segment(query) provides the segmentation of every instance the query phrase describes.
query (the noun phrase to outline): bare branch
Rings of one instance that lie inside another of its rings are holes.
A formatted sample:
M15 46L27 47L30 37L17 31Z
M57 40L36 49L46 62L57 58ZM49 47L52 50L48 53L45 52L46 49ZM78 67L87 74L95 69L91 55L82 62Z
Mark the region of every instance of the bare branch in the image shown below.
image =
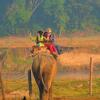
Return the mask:
M34 13L39 6L43 1L44 0L35 0L35 2L33 6L33 8L32 11L33 9L32 13Z
M28 3L28 7L32 10L32 15L34 13L39 6L43 1L44 0L26 0L26 6Z

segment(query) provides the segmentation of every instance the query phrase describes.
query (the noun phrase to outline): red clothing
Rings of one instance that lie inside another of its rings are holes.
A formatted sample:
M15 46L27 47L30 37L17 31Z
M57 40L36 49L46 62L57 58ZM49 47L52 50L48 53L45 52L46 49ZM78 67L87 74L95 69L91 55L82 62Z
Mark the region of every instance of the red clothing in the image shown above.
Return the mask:
M51 53L57 53L57 51L53 43L45 43L45 46L49 49Z

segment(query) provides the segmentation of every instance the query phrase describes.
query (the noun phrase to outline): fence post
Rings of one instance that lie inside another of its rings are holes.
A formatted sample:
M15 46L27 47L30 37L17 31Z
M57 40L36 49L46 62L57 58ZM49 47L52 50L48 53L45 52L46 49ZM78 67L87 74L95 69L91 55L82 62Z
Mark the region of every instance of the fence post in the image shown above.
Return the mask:
M90 66L89 71L90 69L89 76L89 93L92 97L92 93L93 87L92 85L93 85L92 81L93 83L93 63L92 65L93 61L92 57L90 57Z
M5 100L5 97L3 84L1 72L0 70L0 78L1 90L2 96L2 100Z

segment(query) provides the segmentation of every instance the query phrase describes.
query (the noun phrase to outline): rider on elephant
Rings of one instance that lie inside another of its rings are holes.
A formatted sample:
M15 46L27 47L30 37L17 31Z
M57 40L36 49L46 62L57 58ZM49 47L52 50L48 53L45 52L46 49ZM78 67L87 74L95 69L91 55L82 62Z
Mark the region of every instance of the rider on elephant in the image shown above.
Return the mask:
M40 50L41 48L42 47L46 47L55 58L57 57L58 53L56 48L54 44L54 42L51 37L52 37L51 31L52 32L50 28L49 27L45 33L44 31L44 35L42 31L38 31L37 34L36 39L35 43L36 41L36 48L37 46ZM34 47L33 45L31 52L32 54L34 51L35 45Z
M31 40L36 42L36 45L34 46L32 46L31 54L32 53L34 52L34 48L37 47L39 49L46 46L44 45L45 37L43 36L43 32L42 31L38 31L37 34L36 39L35 39L31 36L30 35Z
M45 33L44 31L44 37L46 38L46 42L43 44L50 50L51 54L52 54L56 56L58 55L57 49L56 48L54 44L54 38L52 33L51 35L52 31L49 27Z
M40 47L44 47L44 43L45 37L44 39L43 32L42 31L38 31L37 33L36 42L37 46Z

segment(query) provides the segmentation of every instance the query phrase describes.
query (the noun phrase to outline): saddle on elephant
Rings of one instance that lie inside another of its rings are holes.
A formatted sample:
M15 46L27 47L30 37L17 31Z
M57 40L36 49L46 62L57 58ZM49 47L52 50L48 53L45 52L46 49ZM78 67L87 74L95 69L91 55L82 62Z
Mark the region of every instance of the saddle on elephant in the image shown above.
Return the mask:
M56 59L57 58L56 54L50 52L50 50L45 46L37 47L39 46L33 46L31 51L32 55L33 58L34 56L40 53L44 53L43 54L45 53L47 55L48 54L52 56Z
M31 51L32 55L37 54L42 52L46 52L46 53L50 54L50 51L46 48L48 47L42 46L43 47L33 46Z

